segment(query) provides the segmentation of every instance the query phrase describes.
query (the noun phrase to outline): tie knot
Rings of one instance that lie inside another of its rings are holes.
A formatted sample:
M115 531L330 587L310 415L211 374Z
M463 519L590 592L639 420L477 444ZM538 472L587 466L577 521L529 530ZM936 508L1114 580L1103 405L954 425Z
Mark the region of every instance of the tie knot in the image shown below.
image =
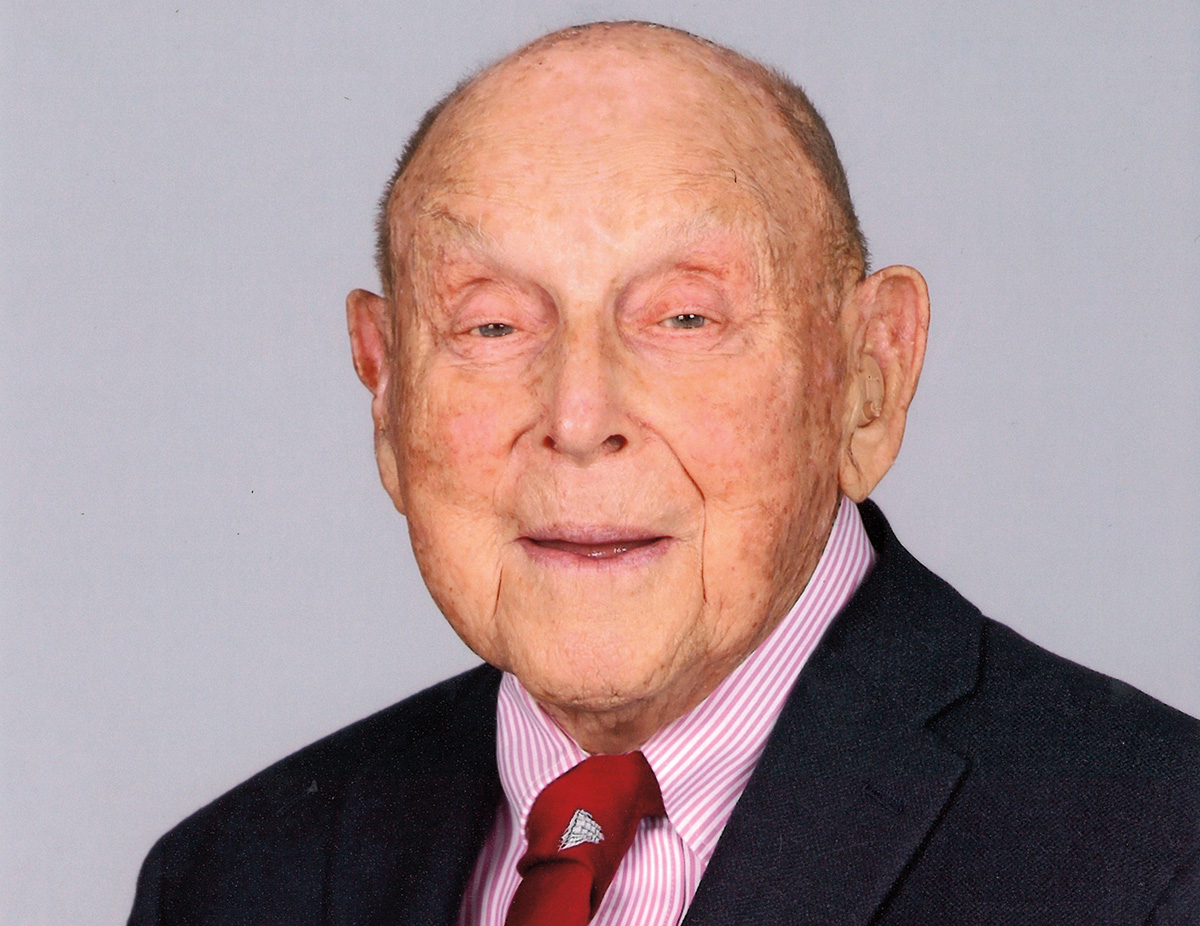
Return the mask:
M643 818L665 814L658 782L642 752L619 755L601 755L588 758L547 785L534 802L526 827L528 849L517 865L523 878L506 920L506 925L586 923L594 914Z

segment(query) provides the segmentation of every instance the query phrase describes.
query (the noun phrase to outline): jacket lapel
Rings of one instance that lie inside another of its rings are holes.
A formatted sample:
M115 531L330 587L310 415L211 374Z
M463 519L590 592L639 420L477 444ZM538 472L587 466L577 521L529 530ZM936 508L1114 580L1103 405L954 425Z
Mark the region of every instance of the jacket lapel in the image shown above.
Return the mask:
M976 610L914 560L895 539L877 508L867 503L861 512L879 556L875 569L831 627L799 677L761 759L726 828L685 919L687 926L718 924L864 924L878 914L967 773L967 762L926 727L929 720L973 688L978 670L981 620Z
M462 678L461 690L451 698L429 699L430 707L405 726L395 741L377 743L374 751L377 756L347 788L329 871L327 922L339 926L375 924L454 924L469 875L491 826L502 792L496 768L495 704L500 673L486 666Z

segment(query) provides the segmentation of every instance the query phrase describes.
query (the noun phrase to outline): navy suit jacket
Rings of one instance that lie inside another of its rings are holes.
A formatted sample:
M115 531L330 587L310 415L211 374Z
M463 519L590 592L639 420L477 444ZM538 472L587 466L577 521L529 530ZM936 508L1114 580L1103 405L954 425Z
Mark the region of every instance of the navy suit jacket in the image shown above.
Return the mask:
M826 635L799 678L695 895L685 926L749 924L1200 924L1200 724L1132 688L1049 654L984 616L904 551L873 504L861 510L880 559ZM486 665L433 687L286 758L193 815L157 842L143 866L130 923L200 925L453 924L464 887L502 796L495 761L495 707L499 673Z

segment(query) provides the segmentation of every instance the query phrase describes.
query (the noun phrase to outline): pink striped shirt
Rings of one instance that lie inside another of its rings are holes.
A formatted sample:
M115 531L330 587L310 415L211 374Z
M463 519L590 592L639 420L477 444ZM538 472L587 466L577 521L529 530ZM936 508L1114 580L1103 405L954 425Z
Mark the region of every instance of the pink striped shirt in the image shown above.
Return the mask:
M798 675L826 628L864 578L876 559L854 503L843 499L826 547L800 599L770 636L698 706L654 735L641 749L658 777L667 816L644 820L593 921L594 926L676 926L686 912L719 838L765 746L767 738ZM505 800L477 861L460 909L459 926L501 926L520 879L515 866L525 850L524 823L536 796L548 783L588 756L537 705L515 677L504 674L498 698L497 759Z

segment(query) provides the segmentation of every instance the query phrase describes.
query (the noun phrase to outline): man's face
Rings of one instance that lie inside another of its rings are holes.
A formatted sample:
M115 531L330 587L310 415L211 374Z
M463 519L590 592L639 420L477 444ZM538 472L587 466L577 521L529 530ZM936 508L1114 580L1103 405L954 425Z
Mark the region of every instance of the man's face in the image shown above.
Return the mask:
M840 406L836 325L776 269L782 252L812 276L806 217L775 173L791 170L780 130L739 114L747 105L724 77L610 48L550 49L488 77L415 163L393 210L402 268L388 414L390 445L398 460L397 504L407 515L416 556L435 600L462 638L487 661L509 671L579 739L578 717L607 717L609 730L646 721L648 732L692 706L755 647L794 602L820 554L835 507Z

